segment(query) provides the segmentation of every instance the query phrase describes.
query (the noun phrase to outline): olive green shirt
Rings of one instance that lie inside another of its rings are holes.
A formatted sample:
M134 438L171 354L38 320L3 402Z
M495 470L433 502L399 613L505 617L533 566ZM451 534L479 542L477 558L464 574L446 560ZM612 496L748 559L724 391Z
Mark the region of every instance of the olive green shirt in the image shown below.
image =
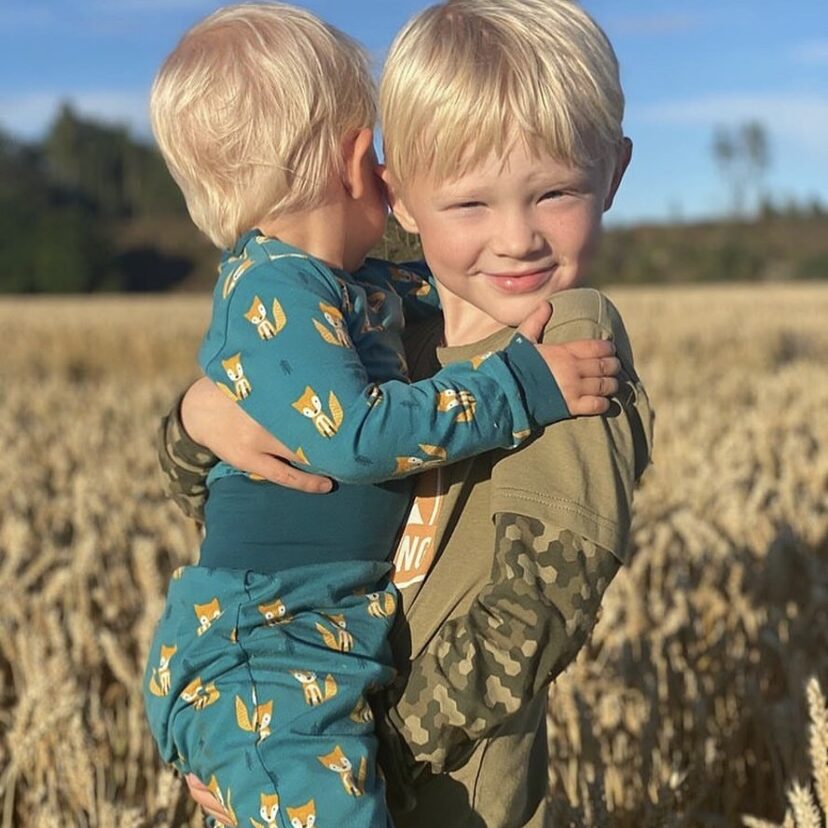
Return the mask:
M627 552L634 486L650 459L653 414L634 367L632 351L621 318L610 301L596 290L580 289L554 296L554 315L543 338L547 343L594 337L614 340L622 364L621 387L607 415L559 422L516 452L497 451L418 477L419 495L395 555L396 581L402 596L404 624L396 630L395 652L412 651L408 677L388 718L410 752L408 759L416 776L413 793L419 803L411 813L394 813L397 828L431 824L509 828L543 825L548 765L545 721L548 685L575 656L596 622L601 597ZM513 333L507 329L471 347L439 349L440 362L461 361L500 347Z
M653 415L634 366L630 345L619 314L606 297L594 290L580 289L555 295L555 312L543 338L547 343L594 337L614 340L622 364L621 387L607 415L559 422L516 451L497 451L447 467L436 468L415 477L415 500L393 558L403 611L392 641L403 676L378 725L383 738L390 804L396 828L413 828L431 824L454 828L539 828L544 825L548 770L546 728L547 686L575 656L595 624L602 594L626 556L634 486L650 459ZM159 454L173 495L184 510L198 519L204 498L203 481L210 458L185 436L174 410L162 426ZM429 375L439 368L434 349L441 335L440 320L430 320L407 332L407 355L413 378ZM471 347L438 349L443 363L480 356L505 344L514 332L506 329Z

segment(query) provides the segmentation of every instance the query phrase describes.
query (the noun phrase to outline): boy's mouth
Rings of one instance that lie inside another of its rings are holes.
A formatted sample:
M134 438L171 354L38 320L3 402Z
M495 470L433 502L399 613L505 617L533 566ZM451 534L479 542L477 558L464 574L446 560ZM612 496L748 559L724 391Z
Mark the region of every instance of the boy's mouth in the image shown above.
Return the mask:
M508 294L521 294L536 291L550 280L557 266L553 265L548 267L525 272L507 273L490 273L486 274L489 281L496 289Z

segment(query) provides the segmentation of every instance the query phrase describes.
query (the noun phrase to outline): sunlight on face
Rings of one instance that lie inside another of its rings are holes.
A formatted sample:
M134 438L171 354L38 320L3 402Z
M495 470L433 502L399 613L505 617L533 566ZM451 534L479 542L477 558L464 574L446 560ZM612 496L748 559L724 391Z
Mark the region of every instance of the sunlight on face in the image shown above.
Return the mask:
M577 170L543 152L534 154L520 141L501 159L491 156L483 163L453 180L437 183L423 177L408 183L394 208L405 227L420 234L425 257L437 281L446 319L446 340L454 345L486 337L504 325L517 326L539 303L557 291L578 285L584 278L600 233L602 213L609 205L617 181L611 182L611 170Z

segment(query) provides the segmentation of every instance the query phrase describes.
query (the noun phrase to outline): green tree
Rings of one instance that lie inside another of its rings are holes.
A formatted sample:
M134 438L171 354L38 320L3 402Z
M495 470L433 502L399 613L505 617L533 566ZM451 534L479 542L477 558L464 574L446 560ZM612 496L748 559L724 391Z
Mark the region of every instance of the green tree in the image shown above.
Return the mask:
M731 129L724 126L718 126L714 131L712 143L712 154L726 181L730 191L732 216L742 219L746 214L747 195L752 189L757 210L763 202L768 200L762 183L770 162L769 142L766 129L759 121L751 120Z
M3 268L0 272L0 292L84 292L98 288L113 275L110 245L91 208L70 191L56 187L49 177L42 153L38 147L17 142L0 132L0 245L4 252Z
M116 218L151 214L185 214L184 202L159 153L153 146L132 139L125 127L106 125L78 116L69 104L63 104L44 141L43 151L50 178L55 185L84 201L103 217Z
M127 132L123 127L110 127L79 118L68 104L63 104L43 144L44 157L51 180L66 192L70 192L86 202L97 212L105 216L121 216L129 213L124 185L125 171L125 157L129 140Z

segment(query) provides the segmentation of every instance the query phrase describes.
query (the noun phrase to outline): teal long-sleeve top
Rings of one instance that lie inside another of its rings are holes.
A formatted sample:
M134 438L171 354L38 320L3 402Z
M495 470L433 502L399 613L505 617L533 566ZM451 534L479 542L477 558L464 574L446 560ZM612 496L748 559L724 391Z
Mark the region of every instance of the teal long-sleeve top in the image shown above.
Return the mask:
M375 483L411 474L433 465L448 463L498 447L516 447L536 429L569 416L558 386L533 344L518 336L503 350L445 368L429 379L409 384L401 337L405 313L434 312L438 304L434 287L415 270L370 259L356 275L332 268L298 249L252 230L224 257L214 293L212 319L198 356L202 369L251 416L298 455L304 468L349 483ZM209 482L240 472L224 462L212 470Z

